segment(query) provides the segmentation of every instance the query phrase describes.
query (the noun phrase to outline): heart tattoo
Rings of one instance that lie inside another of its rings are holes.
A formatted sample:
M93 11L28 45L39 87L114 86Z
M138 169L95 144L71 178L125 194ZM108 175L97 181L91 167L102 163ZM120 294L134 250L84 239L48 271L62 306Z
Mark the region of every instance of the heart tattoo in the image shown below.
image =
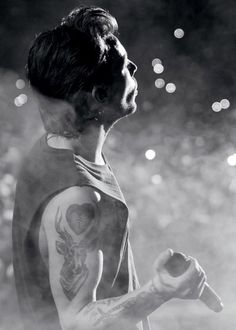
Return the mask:
M88 203L85 203L81 205L77 204L72 204L67 210L66 215L66 219L68 224L73 231L78 235L79 235L84 232L84 231L90 227L90 225L95 217L95 211L93 205Z

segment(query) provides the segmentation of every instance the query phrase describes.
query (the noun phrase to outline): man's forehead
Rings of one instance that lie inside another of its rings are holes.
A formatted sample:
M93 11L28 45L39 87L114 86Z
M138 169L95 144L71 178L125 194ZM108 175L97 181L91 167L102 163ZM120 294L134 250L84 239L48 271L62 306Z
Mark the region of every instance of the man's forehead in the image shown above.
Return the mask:
M117 51L121 57L125 58L127 56L127 52L123 45L121 43L117 37L116 39L116 44L115 49L116 47Z
M127 52L125 48L122 44L117 37L113 37L112 40L112 44L110 44L110 49L112 56L113 60L113 64L117 64L122 66L126 60L127 58Z

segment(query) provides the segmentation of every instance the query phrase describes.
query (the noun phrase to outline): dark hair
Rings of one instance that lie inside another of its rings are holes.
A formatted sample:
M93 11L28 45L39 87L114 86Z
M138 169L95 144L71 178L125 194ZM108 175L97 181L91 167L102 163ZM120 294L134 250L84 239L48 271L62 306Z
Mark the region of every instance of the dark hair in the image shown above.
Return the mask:
M69 118L68 114L64 116L60 114L60 122L55 113L50 113L50 109L40 109L42 119L46 130L53 133L68 136L75 136L77 132L82 130L84 123L89 116L89 110L84 93L92 91L93 86L100 81L108 83L109 75L105 73L110 70L104 70L109 64L109 53L110 47L114 42L114 35L118 29L117 21L108 12L101 8L90 6L81 6L73 10L67 17L63 18L61 24L54 28L40 34L36 37L29 51L27 67L27 74L30 84L38 91L42 94L51 98L59 99L67 101L75 106L76 118L76 122Z

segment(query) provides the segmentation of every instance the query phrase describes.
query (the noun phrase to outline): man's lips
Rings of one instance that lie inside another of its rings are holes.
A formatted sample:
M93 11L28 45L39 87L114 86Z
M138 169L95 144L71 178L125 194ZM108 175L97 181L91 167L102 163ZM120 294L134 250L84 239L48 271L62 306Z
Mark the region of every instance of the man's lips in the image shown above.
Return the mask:
M132 91L128 94L127 99L129 102L134 96L135 98L138 94L138 90L136 86L133 90L132 88Z
M133 91L134 94L137 95L138 95L138 85L136 81L136 85Z
M132 93L138 95L138 85L137 81L133 76L133 78L135 85L132 91Z
M135 77L133 77L134 83L135 81L135 87L137 91L138 89L138 83Z

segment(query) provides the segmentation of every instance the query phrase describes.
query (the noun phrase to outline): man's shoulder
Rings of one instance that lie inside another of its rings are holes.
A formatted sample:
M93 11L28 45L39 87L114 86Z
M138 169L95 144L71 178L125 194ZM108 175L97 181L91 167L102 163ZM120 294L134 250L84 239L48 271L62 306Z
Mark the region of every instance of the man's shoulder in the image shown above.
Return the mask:
M76 185L67 188L57 194L53 197L52 202L57 203L69 203L72 201L77 201L90 200L94 202L96 202L97 198L97 194L96 189L91 186L80 186Z
M82 213L94 212L94 213L98 214L100 196L96 190L92 187L88 186L73 186L68 188L67 188L55 195L47 204L44 209L42 218L43 222L52 217L57 211L59 208L63 213L72 212L77 213L79 212L82 216Z
M35 169L39 167L43 159L43 154L44 156L42 144L41 142L44 136L42 136L28 146L25 146L25 151L24 151L20 166L19 174L18 176L25 173L30 174L27 172L31 172L34 173Z

